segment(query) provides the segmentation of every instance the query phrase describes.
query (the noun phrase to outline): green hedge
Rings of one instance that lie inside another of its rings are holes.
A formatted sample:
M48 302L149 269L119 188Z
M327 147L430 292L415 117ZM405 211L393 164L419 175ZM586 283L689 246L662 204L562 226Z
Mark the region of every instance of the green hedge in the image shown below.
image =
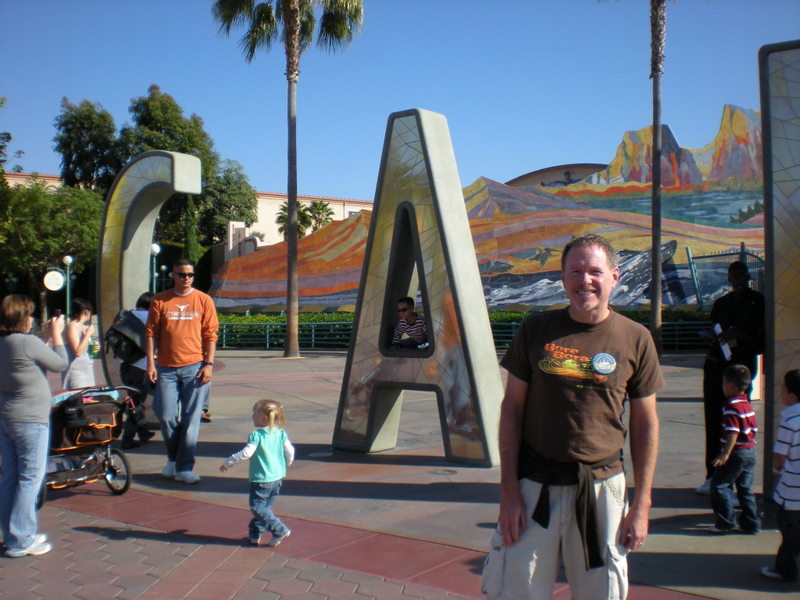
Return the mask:
M249 315L219 314L220 323L285 323L287 317L283 314L259 314ZM662 322L686 322L707 321L710 313L689 309L685 310L667 309L662 312ZM351 322L355 316L351 313L299 313L298 319L300 323L341 322ZM528 313L520 312L489 311L490 322L514 323L521 322ZM621 309L617 311L637 322L648 324L650 317L650 311L646 309L642 310L629 310Z

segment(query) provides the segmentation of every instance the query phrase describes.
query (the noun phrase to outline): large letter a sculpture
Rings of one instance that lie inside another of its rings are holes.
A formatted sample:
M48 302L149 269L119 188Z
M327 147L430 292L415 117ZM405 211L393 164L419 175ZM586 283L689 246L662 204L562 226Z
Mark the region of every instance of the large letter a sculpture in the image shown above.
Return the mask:
M334 447L369 452L390 449L396 445L403 389L435 392L447 460L484 466L498 465L497 433L502 384L466 210L445 117L419 109L390 115L388 123L350 349L345 372L333 440ZM418 289L422 300L420 309L427 324L429 346L418 349L391 349L391 338L398 320L397 299L417 295Z

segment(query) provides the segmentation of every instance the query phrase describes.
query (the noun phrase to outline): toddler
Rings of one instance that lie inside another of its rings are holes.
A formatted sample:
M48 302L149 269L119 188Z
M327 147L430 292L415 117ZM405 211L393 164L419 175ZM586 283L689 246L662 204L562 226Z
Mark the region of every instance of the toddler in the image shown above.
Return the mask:
M747 393L751 383L751 373L745 365L735 364L726 368L723 372L723 390L726 400L722 417L722 449L712 463L715 469L711 479L710 490L712 507L716 518L715 526L711 530L716 533L732 532L737 526L731 494L731 489L734 482L742 511L738 525L744 533L756 534L762 528L752 487L756 460L755 438L757 430L757 425L755 413L748 399Z
M781 399L785 407L780 414L780 420L774 445L773 469L780 470L780 476L773 497L774 501L779 505L778 518L778 528L783 538L775 559L774 568L766 567L761 568L761 574L768 578L787 581L798 581L798 558L800 554L800 370L796 369L787 372L784 377L784 382L781 392Z
M238 462L249 459L249 477L250 483L249 504L253 517L249 524L249 542L258 546L263 532L268 531L272 536L267 546L275 547L292 533L272 511L272 505L279 493L282 481L286 474L286 469L294 460L294 449L283 428L285 420L283 409L279 402L267 398L256 402L253 408L252 419L256 429L252 431L244 448L228 457L219 468L223 473Z

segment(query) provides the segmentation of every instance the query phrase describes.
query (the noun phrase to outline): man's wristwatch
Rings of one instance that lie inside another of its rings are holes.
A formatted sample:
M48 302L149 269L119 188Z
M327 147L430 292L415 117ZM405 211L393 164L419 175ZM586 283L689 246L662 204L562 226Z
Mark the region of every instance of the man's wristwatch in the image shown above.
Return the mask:
M203 361L203 366L212 366L215 364L211 361Z

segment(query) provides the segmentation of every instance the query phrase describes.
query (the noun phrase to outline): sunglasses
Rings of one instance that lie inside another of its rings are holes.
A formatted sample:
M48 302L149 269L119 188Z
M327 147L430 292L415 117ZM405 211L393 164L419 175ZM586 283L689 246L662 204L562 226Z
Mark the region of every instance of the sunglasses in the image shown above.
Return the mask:
M184 279L193 278L195 275L195 273L175 273L175 275L179 277Z

